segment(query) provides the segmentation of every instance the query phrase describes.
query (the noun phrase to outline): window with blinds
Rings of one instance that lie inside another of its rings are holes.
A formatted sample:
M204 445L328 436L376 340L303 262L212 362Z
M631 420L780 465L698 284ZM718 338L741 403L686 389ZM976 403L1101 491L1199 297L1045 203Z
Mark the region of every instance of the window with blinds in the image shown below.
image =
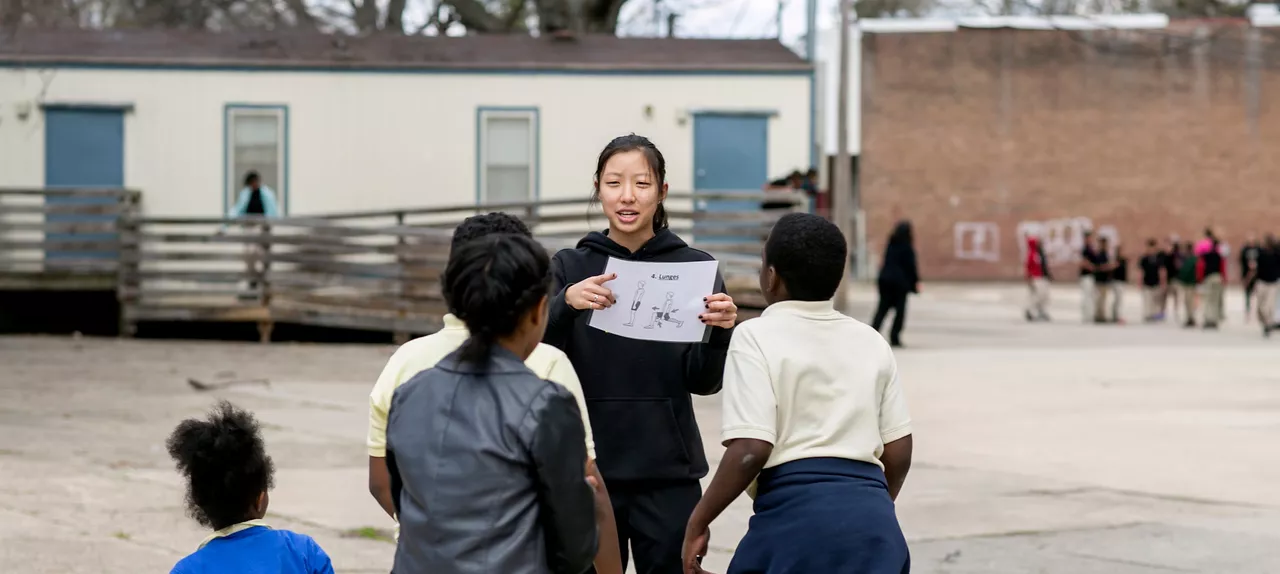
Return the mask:
M481 202L486 204L528 202L535 199L536 157L536 111L486 111L481 114L480 176Z
M275 191L282 211L288 210L284 204L283 175L285 161L284 154L284 108L235 108L228 109L227 161L228 205L233 205L244 186L245 177L250 171L258 172L263 185Z

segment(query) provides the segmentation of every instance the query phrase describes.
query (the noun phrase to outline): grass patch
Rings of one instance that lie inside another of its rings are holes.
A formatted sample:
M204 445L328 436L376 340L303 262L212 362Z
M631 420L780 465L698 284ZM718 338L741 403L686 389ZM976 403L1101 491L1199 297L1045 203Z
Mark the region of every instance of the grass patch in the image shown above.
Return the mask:
M394 535L391 531L372 527L363 527L349 530L342 533L343 536L349 538L360 538L390 543L395 543Z

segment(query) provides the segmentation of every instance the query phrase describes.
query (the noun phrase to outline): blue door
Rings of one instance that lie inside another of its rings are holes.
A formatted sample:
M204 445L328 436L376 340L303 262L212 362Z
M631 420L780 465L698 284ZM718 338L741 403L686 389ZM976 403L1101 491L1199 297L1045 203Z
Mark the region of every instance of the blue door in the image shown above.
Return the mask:
M45 185L49 188L124 188L124 110L119 108L47 107L45 111ZM115 215L101 215L57 214L51 213L46 216L47 223L111 223L115 221ZM110 258L116 256L113 251L78 251L52 247L46 250L46 259ZM116 234L89 234L47 233L47 241L110 241ZM116 203L116 198L48 196L48 204L89 204Z
M738 211L760 212L763 199L762 187L768 182L767 160L769 116L759 114L745 115L704 113L694 115L694 192L752 192L760 194L760 200L742 201L697 199L695 203L695 210L711 212ZM695 222L694 232L699 242L720 241L740 241L756 239L750 236L732 236L733 222ZM758 224L746 224L746 227L756 228Z

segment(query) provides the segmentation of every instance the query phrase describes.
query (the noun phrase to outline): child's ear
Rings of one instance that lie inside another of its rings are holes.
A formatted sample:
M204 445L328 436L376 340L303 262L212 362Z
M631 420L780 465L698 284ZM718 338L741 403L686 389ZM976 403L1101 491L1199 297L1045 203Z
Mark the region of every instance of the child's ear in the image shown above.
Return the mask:
M263 491L258 497L255 502L255 514L259 519L265 517L269 503L269 496L267 491Z

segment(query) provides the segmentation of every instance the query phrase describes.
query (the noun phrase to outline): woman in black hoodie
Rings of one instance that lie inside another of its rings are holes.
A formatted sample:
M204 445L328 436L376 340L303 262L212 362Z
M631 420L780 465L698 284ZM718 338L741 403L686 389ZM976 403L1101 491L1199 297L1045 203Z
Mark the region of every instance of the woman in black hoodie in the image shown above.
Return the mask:
M878 279L879 302L871 327L879 330L890 309L894 310L894 319L890 333L890 344L894 347L902 347L901 335L905 322L907 296L912 293L918 293L919 281L916 259L910 222L905 220L898 223L892 233L885 251L882 267Z
M614 509L625 570L628 542L634 552L637 574L675 574L681 572L681 550L685 526L701 495L700 480L709 470L689 393L708 395L719 392L728 345L738 310L730 297L723 293L723 280L717 276L716 294L708 294L701 321L713 327L709 342L692 344L657 342L626 338L588 327L588 310L608 308L617 301L608 283L616 277L603 274L609 257L635 261L682 262L713 260L712 256L691 247L668 229L663 202L667 194L664 157L648 139L634 134L613 139L599 155L593 194L609 221L608 232L591 232L573 249L562 250L554 256L554 290L545 342L564 350L580 377L595 436L598 467L607 484Z

